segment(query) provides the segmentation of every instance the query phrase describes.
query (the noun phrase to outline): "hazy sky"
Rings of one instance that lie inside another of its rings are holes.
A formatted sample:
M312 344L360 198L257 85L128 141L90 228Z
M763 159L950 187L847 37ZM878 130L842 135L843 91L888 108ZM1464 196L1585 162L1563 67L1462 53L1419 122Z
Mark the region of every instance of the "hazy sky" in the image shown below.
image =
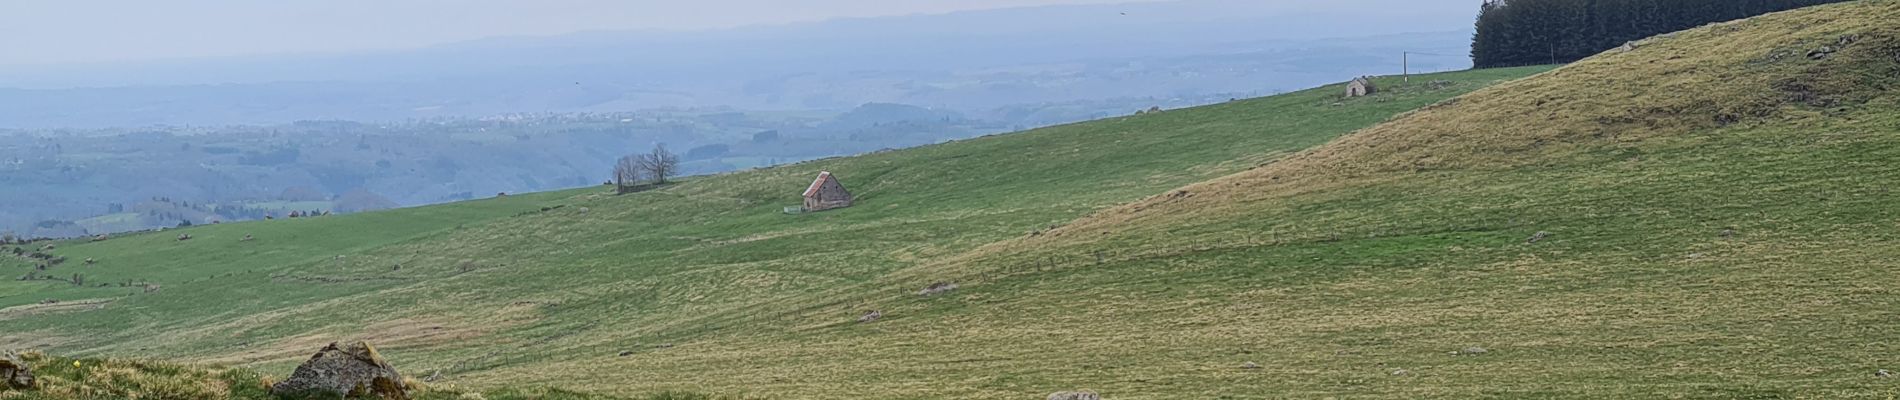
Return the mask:
M631 29L699 29L848 17L897 15L1040 5L1131 2L1136 0L0 0L0 65L80 63L263 54L333 52L414 47L497 36L546 35L588 30Z

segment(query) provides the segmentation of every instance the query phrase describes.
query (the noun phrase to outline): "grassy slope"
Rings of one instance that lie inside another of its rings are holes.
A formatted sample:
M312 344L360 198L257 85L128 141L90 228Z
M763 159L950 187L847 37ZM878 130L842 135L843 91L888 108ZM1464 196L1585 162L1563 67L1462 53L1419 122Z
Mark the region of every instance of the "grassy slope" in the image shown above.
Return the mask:
M1165 113L1112 119L920 148L697 179L662 190L614 198L590 189L361 215L190 228L197 239L178 243L171 232L64 246L58 253L76 260L95 256L101 264L77 269L94 282L149 280L166 285L160 294L128 296L100 310L0 318L0 346L48 344L78 354L132 355L250 365L281 371L327 341L366 336L412 373L440 371L452 382L475 386L547 384L626 395L673 389L795 397L963 396L1038 393L1069 384L1066 377L1033 373L1039 368L1066 364L1057 354L1010 365L1019 376L985 383L998 364L966 361L986 357L926 341L891 342L880 330L917 317L896 314L880 324L852 326L857 313L925 285L891 275L1170 188L1238 172L1445 98L1546 69L1529 68L1451 73L1414 79L1452 81L1444 89L1413 86L1372 98L1339 101L1336 87ZM780 214L818 170L835 171L860 198L856 208L796 216ZM71 300L126 295L130 288L79 289L39 283L3 282L0 288L33 288L0 300L11 306L49 297ZM516 215L556 203L564 208ZM236 242L244 233L259 237L256 242ZM610 371L632 375L603 379Z
M294 396L278 397L268 394L273 378L248 369L192 365L147 360L62 358L28 351L20 357L35 376L34 390L25 391L0 389L0 400L23 400L113 399L117 398L198 400L223 399L297 400ZM608 397L548 389L507 389L479 392L415 382L411 378L409 393L414 400L612 400ZM648 396L641 400L715 400L713 396L669 391Z
M1265 167L1193 185L1091 216L1045 235L988 246L968 257L898 273L902 276L961 277L967 289L952 298L908 301L893 312L920 316L879 326L884 343L932 343L928 349L984 349L977 362L1019 372L1023 357L1063 355L1068 366L1040 373L1122 398L1298 397L1771 398L1891 398L1900 382L1874 377L1875 370L1900 367L1891 330L1900 317L1900 218L1897 214L1900 151L1900 2L1862 1L1716 25L1648 41L1635 51L1602 55L1533 78L1502 84L1397 119ZM1825 45L1840 50L1817 61L1806 54ZM1472 345L1489 350L1480 355L1451 355ZM1264 366L1256 371L1236 368L1249 360Z

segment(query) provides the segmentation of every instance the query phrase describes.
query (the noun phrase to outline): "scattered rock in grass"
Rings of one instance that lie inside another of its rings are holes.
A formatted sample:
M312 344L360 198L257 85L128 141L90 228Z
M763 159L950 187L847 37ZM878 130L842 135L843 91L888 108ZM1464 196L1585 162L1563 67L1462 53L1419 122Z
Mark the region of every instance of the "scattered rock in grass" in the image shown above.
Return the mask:
M1086 391L1063 391L1053 393L1048 396L1046 400L1100 400L1101 398L1097 393Z
M1731 238L1733 237L1738 233L1732 228L1725 228L1719 233L1722 238Z
M39 304L46 305L58 304L60 301L56 299L52 299L48 298L50 299L45 299L39 302Z
M1404 376L1409 375L1409 371L1401 368L1402 369L1396 369L1390 372L1390 375L1395 376Z
M19 355L9 352L0 355L0 388L23 390L28 390L36 387L35 378Z
M108 235L104 234L93 236L92 241L96 242L100 241L104 241L108 239Z
M873 310L864 314L856 320L860 323L867 323L876 321L880 319L883 315L882 311L877 310Z
M438 381L442 379L442 374L440 370L434 370L431 375L423 379L424 382L434 382Z
M1241 369L1260 369L1261 366L1253 362L1249 361L1242 364Z
M371 345L365 342L357 342L345 347L333 342L321 350L294 371L287 379L272 386L271 393L278 396L342 396L351 398L370 397L397 400L405 400L409 398L403 379L399 372L385 361Z
M193 239L193 237L189 234L182 234L176 239L179 241L185 241Z
M617 354L618 357L626 357L635 354L635 352L631 350L624 350L626 351L622 351Z
M1624 44L1618 48L1618 52L1628 52L1636 50L1639 46L1635 41L1629 41Z
M1485 354L1489 351L1483 347L1468 347L1456 353L1462 355L1480 355Z
M1526 240L1526 244L1533 244L1541 241L1551 236L1552 234L1548 232L1544 231L1539 231Z
M1820 60L1827 57L1836 51L1835 47L1827 46L1823 46L1823 47L1809 51L1806 55L1810 60Z
M46 245L42 246L41 251L49 251L54 250L58 247L57 246L53 244L48 244Z
M96 260L93 258L89 258L84 259L84 264L89 265L91 265L96 264Z
M249 234L248 234L239 240L242 242L246 242L254 240L253 236Z
M1895 375L1888 370L1884 369L1880 369L1875 372L1875 376L1881 378L1891 378Z
M652 347L656 349L661 349L670 348L676 346L673 344L667 343L665 344L657 344Z
M586 214L590 212L592 210L588 207L579 207L578 212L582 214Z
M949 282L938 282L930 285L924 289L919 291L919 296L930 296L944 293L956 290L958 288L957 284Z

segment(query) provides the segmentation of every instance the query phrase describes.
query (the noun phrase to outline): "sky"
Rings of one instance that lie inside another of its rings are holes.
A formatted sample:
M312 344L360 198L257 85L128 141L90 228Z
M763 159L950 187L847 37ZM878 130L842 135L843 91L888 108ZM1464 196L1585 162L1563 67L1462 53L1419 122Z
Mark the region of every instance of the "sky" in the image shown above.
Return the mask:
M693 30L844 18L937 13L1000 8L1069 4L1124 3L1138 0L535 0L0 0L0 65L51 65L258 55L328 53L411 48L492 37L553 35L580 31L649 29ZM1287 0L1297 2L1327 0Z

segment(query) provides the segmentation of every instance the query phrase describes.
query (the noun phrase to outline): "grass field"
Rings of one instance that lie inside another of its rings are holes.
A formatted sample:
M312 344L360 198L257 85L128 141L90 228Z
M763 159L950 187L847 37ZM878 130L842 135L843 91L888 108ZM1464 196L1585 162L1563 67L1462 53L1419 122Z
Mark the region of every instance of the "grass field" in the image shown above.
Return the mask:
M28 351L21 358L35 373L37 389L30 391L8 391L0 388L0 399L17 400L110 399L116 398L197 400L212 399L258 399L303 400L290 396L272 396L268 390L274 378L248 369L171 363L161 361L114 359L80 359L57 357ZM416 400L614 400L610 397L542 388L496 390L483 392L411 382L408 395ZM630 400L723 400L727 398L680 392L665 392Z
M970 335L966 348L1010 347L1073 355L1076 366L1053 376L1144 377L1094 386L1140 397L1369 397L1696 398L1892 398L1900 388L1874 373L1900 364L1888 331L1900 318L1895 181L1900 183L1900 106L1890 92L1900 74L1900 3L1868 1L1721 24L1643 42L1633 52L1608 54L1422 110L1261 168L1176 189L1144 201L1094 214L1048 234L988 246L964 258L894 275L977 278L965 296L992 300L981 313L959 312L891 328L889 336L921 341L954 326L1103 326L1113 331ZM939 312L950 301L916 301L900 312ZM1259 362L1260 370L1234 368L1245 360ZM1817 58L1808 54L1824 46L1837 51ZM1032 369L999 362L998 370ZM1104 262L1084 255L1107 252Z
M70 259L95 258L95 266L55 266L49 274L82 273L89 287L44 281L0 283L0 306L35 307L40 300L112 301L97 310L19 313L0 319L0 344L85 356L149 357L283 372L327 341L361 337L377 342L400 367L417 375L442 372L448 382L480 389L513 385L570 387L622 396L677 390L733 395L834 397L916 372L868 373L875 359L843 374L793 363L771 367L771 374L720 374L730 381L708 380L707 371L776 343L833 335L811 347L845 345L875 331L849 325L857 313L833 314L825 308L840 299L917 290L922 284L884 282L889 274L1057 224L1162 190L1237 172L1328 141L1406 111L1549 68L1524 68L1427 75L1412 87L1384 78L1388 91L1378 97L1344 100L1336 87L1165 113L1133 116L905 150L695 179L664 190L615 197L593 188L347 216L214 225L65 245L55 252ZM856 208L793 216L780 213L819 170L834 171L859 196ZM635 382L595 380L607 368L653 372ZM910 396L918 389L891 387L881 395ZM829 355L824 363L844 362L848 351ZM146 282L162 285L158 293L144 293ZM971 393L997 393L999 388L972 387Z
M697 179L656 191L616 197L594 188L331 218L194 227L183 243L171 232L60 246L59 255L100 261L80 270L90 282L163 282L161 292L10 281L0 284L0 304L26 308L43 298L113 300L98 310L0 315L0 347L34 347L80 356L147 357L280 371L329 341L366 337L411 375L443 374L444 384L478 390L542 386L625 397L675 391L766 398L1036 398L1058 390L1091 389L1114 399L1375 397L1384 398L1889 398L1900 389L1874 371L1900 368L1889 332L1900 316L1895 182L1900 178L1900 112L1900 2L1870 0L1783 13L1669 35L1561 68L1483 70L1420 77L1372 98L1339 99L1339 87ZM860 197L853 208L795 216L780 213L819 170L833 171ZM958 290L925 298L916 292L935 282L957 282ZM884 316L873 323L854 322L872 309Z

